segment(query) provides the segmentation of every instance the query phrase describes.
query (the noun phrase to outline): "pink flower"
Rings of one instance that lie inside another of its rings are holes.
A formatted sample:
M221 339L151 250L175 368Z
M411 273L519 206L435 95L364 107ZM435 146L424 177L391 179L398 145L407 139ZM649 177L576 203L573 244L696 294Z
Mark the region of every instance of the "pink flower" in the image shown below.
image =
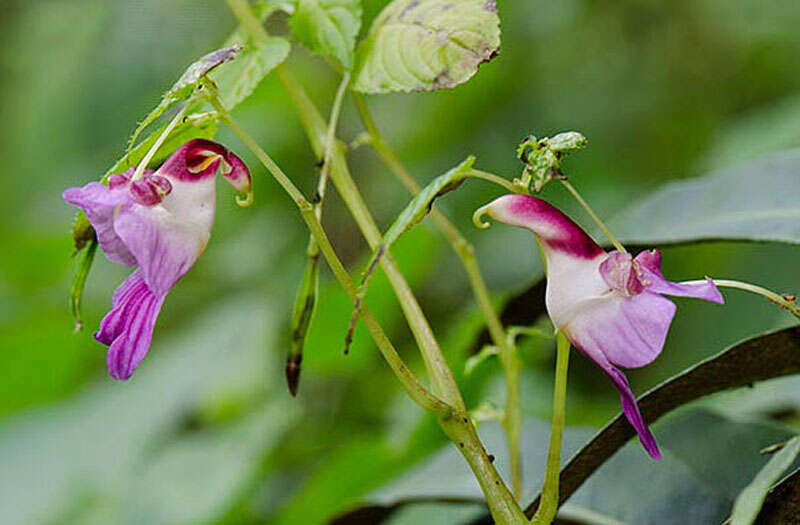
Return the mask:
M215 212L215 175L220 168L225 179L239 191L249 192L251 183L249 171L240 159L221 145L207 140L197 139L186 143L173 153L158 170L146 170L141 178L131 181L135 169L109 176L108 187L95 181L81 188L69 188L63 194L64 200L83 209L96 232L98 241L107 258L113 262L137 268L118 288L112 297L112 309L103 319L94 338L108 346L107 364L110 375L116 379L128 379L147 353L158 314L169 290L187 273L204 250L209 240Z
M642 367L654 361L661 352L676 309L675 304L661 295L694 297L722 304L724 299L711 279L701 285L687 285L667 281L661 273L661 256L657 250L640 252L636 257L617 251L607 253L585 232L561 211L541 199L525 195L506 195L481 208L494 219L515 226L527 228L534 233L546 260L547 285L546 304L549 315L556 328L566 336L574 346L598 365L610 378L620 393L624 413L637 432L643 446L653 458L661 457L656 442L643 419L626 377L618 367L631 368Z

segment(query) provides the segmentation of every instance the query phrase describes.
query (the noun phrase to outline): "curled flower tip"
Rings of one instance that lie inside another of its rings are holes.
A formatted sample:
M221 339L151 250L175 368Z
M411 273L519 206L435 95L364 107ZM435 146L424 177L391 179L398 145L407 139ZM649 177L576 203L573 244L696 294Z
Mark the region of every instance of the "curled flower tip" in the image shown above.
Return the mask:
M483 220L483 216L489 213L489 208L494 203L490 203L477 209L474 213L472 219L476 227L481 229L485 229L489 228L491 224L488 222Z
M254 201L254 193L251 188L243 197L241 195L237 195L235 199L236 203L239 207L248 207L252 205Z

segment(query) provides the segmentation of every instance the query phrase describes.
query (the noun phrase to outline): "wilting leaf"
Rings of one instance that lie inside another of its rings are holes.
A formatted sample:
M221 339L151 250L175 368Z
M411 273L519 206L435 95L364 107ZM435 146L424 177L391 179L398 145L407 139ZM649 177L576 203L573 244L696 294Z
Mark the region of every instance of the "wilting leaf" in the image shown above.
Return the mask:
M747 487L741 493L736 499L730 521L731 525L751 525L758 515L767 494L771 488L791 465L800 451L800 438L796 437L788 442L779 450L773 456Z
M298 0L295 12L289 22L290 29L297 39L314 52L324 56L332 57L339 61L345 69L351 69L353 64L353 55L356 37L360 29L362 9L360 0Z
M420 222L430 211L435 200L439 197L458 188L465 180L475 161L475 157L470 156L457 166L436 178L416 195L399 215L384 235L382 241L377 250L373 253L360 287L359 293L354 304L354 308L347 334L345 352L351 341L354 328L360 312L361 305L366 294L369 282L380 260L398 238L404 233Z
M236 60L210 73L209 77L218 85L219 94L225 108L231 110L250 95L267 74L286 59L290 51L290 44L286 39L278 37L269 37L265 43L245 47Z
M374 21L366 38L360 43L356 52L353 90L369 93L383 93L397 91L427 91L453 87L466 81L474 75L481 64L490 60L497 54L500 43L500 29L495 0L395 0L388 5Z
M800 328L794 327L758 336L736 344L717 355L701 362L658 386L639 398L638 403L645 421L649 424L676 408L709 394L773 378L800 373ZM566 501L584 482L588 477L632 438L636 433L623 415L619 414L573 457L561 471L559 497L560 502ZM538 499L526 509L531 514L538 504Z

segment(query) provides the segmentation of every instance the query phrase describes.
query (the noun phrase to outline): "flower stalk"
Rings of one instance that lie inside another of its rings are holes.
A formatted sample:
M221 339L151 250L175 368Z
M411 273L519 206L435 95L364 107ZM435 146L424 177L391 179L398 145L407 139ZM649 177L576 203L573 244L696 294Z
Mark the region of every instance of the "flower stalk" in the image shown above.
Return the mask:
M560 331L557 335L557 351L551 433L546 469L540 504L531 522L536 525L549 525L556 516L558 505L558 499L561 449L563 430L565 423L566 390L570 347L570 342Z
M445 237L460 260L467 274L477 304L485 320L491 338L498 348L506 379L506 396L505 417L503 422L508 444L513 493L517 499L521 497L522 485L521 464L519 447L522 417L519 399L519 386L520 362L513 339L509 339L491 301L489 293L478 264L473 246L447 218L444 214L434 207L431 211L431 216L437 227ZM383 137L375 123L364 97L354 92L353 97L367 134L367 142L375 151L383 162L412 195L417 195L422 189L415 179ZM469 175L490 180L503 186L510 185L505 179L473 169Z
M627 253L627 252L624 246L616 237L594 211L588 203L577 190L565 177L559 180L585 210L595 223L611 242L615 249L622 253Z
M136 170L131 178L131 181L139 180L143 175L145 170L152 159L167 138L174 129L182 120L186 111L189 106L188 102L183 105L156 140L137 166Z
M778 305L787 310L800 320L800 308L796 302L794 296L785 296L760 286L735 280L721 279L712 279L716 286L737 289L761 295L771 302ZM681 284L693 285L704 282L705 281L686 281Z

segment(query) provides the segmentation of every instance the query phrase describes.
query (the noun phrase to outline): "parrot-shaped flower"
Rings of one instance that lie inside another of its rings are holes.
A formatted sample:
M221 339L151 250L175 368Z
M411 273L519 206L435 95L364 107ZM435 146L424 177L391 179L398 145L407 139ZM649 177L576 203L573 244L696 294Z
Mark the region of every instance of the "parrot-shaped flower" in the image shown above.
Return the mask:
M109 261L137 268L116 290L112 299L112 309L104 318L94 336L98 341L108 346L107 365L110 375L116 379L127 380L148 352L156 320L167 293L191 268L204 250L209 240L215 213L215 176L220 170L226 180L239 191L247 193L251 190L251 179L249 171L241 159L218 143L196 138L177 149L158 170L145 170L141 177L134 181L134 169L108 177L108 186L94 181L80 188L69 188L63 194L64 200L83 209L96 232L98 242Z
M675 304L661 295L693 297L721 304L725 301L710 277L704 284L683 284L667 281L661 273L661 254L656 250L640 252L636 257L617 251L607 253L585 232L561 211L543 200L527 195L505 195L481 208L475 216L486 213L496 220L533 231L545 258L547 279L546 302L548 313L557 330L564 334L576 348L597 364L613 382L620 394L624 414L635 429L644 448L654 458L660 458L659 449L640 412L627 379L619 368L636 368L653 362L661 352L676 309Z

